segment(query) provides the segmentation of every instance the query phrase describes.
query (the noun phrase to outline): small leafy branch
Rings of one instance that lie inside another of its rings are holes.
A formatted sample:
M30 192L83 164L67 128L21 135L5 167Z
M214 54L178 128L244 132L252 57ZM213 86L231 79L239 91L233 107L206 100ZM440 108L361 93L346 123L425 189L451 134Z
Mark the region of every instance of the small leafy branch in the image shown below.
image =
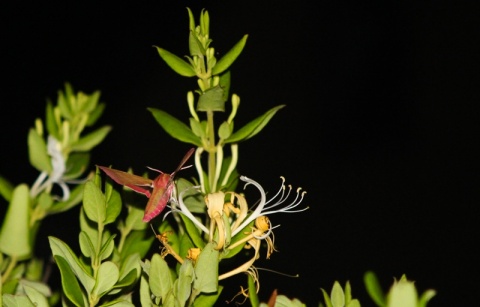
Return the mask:
M104 139L110 130L110 126L104 126L85 134L84 131L95 124L104 111L105 104L98 101L101 93L97 91L90 95L80 92L75 93L68 82L63 92L59 90L56 106L48 100L46 110L45 123L40 119L35 120L35 127L30 129L28 136L29 157L31 165L41 172L31 187L24 183L15 186L0 176L0 193L9 204L0 232L0 258L2 299L5 305L15 304L26 306L30 300L42 304L47 304L47 297L51 298L48 304L54 304L58 298L44 281L49 279L42 260L35 257L35 242L41 223L46 216L57 214L68 210L80 203L82 199L83 184L92 174L82 177L89 167L90 151Z

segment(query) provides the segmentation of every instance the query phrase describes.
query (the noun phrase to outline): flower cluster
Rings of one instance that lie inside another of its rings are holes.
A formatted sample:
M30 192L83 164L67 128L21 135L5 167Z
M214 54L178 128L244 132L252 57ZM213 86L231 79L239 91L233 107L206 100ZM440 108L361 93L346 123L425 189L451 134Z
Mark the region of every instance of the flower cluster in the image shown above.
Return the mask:
M209 242L213 243L216 250L222 251L226 254L238 246L254 247L255 253L251 259L233 270L219 276L219 281L241 272L247 272L251 274L256 274L253 264L259 257L261 240L267 240L267 259L275 250L273 232L274 227L267 215L278 213L292 213L305 211L309 207L298 208L302 202L306 192L299 188L292 194L292 185L285 185L285 178L281 176L282 182L280 187L274 196L268 199L264 188L257 182L245 176L241 176L240 180L245 181L245 186L252 185L257 188L260 198L256 206L249 207L244 195L234 192L224 192L220 191L207 194L204 199L207 206L208 219L205 225L190 211L184 201L185 190L180 193L177 201L172 202L172 212L179 212L185 216L209 237ZM199 185L192 188L200 189Z

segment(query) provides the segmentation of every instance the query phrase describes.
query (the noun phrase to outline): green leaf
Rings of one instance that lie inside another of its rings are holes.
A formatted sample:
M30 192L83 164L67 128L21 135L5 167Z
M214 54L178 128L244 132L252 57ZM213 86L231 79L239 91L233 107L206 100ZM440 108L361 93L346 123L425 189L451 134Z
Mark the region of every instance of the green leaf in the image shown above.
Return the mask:
M253 307L259 306L260 303L259 300L257 293L257 288L255 282L253 278L249 273L248 276L248 288L249 298L250 302Z
M214 306L218 299L223 289L223 288L220 284L216 293L212 293L206 294L202 293L198 296L196 298L194 301L193 306L196 307L210 306ZM249 296L252 296L252 292L249 292ZM255 289L254 291L255 295L256 295ZM256 305L251 305L254 306Z
M35 305L31 302L27 296L21 295L3 294L2 298L4 307L35 307Z
M140 300L141 306L149 306L147 307L153 306L151 299L151 294L148 282L146 276L146 274L142 274L140 282L140 291L139 289L140 296Z
M369 271L367 271L364 275L364 282L367 292L373 301L380 307L385 307L386 305L386 300L384 294L376 276L373 272Z
M91 294L94 295L98 298L102 297L105 294L110 290L111 290L118 280L119 276L119 269L114 263L110 261L106 261L101 264L97 274L97 278L95 286Z
M351 286L349 282L350 281L347 281L345 287L344 292L345 290L345 305L348 306L348 305L352 299Z
M179 57L168 51L159 47L156 47L159 54L161 58L165 61L167 65L171 68L178 74L182 76L189 77L191 77L196 76L196 72L190 64Z
M346 306L347 307L361 307L361 305L358 299L354 299L350 301Z
M194 184L187 180L183 178L179 178L176 182L176 188L179 193L185 191L183 195L183 199L184 203L188 209L192 213L199 213L201 214L206 213L206 209L207 209L205 201L203 194L196 189L192 188Z
M118 191L114 190L112 190L112 192L107 199L106 206L106 217L104 223L105 225L111 223L115 222L117 218L120 214L121 213L122 205L121 197Z
M83 207L88 218L93 221L99 223L104 223L106 216L106 201L105 197L100 189L96 184L91 181L87 181L85 185L84 190Z
M168 264L166 262L159 254L154 254L151 260L151 264L149 274L149 283L151 292L157 297L162 298L163 301L166 297L167 293L172 290L173 282Z
M202 144L201 139L194 134L187 125L165 112L159 109L151 108L147 108L152 113L154 117L161 126L170 136L183 142L192 144L201 148Z
M71 144L70 145L70 150L73 151L89 151L103 141L106 136L111 130L112 128L109 126L104 126L82 137L77 141Z
M95 248L92 243L86 232L82 231L81 231L79 235L79 240L80 248L82 253L85 257L92 258L95 254Z
M195 267L195 278L193 286L195 290L199 293L212 293L217 291L218 287L218 273L219 251L214 249L212 243L208 243L203 249L198 257Z
M127 206L128 210L128 214L125 220L125 226L127 229L138 230L142 230L146 229L147 223L146 223L142 221L144 214L144 209L141 209L134 206L128 205Z
M226 121L224 121L220 126L218 130L218 132L219 138L223 139L227 139L229 138L233 131L233 124L229 123Z
M145 239L144 237L145 233L144 231L132 231L127 237L125 241L124 247L121 252L122 259L126 258L127 256L135 253L139 253L141 258L145 256L149 250L154 239L154 237L149 237Z
M345 297L344 292L341 286L338 281L335 281L331 292L331 298L332 306L335 307L344 307L345 303Z
M49 175L52 171L51 160L48 154L47 150L47 146L44 139L39 135L35 129L31 128L28 135L28 140L29 158L31 165L40 171L46 171Z
M180 251L179 255L184 258L188 255L190 249L192 248L196 248L188 235L189 234L183 233L184 234L180 235L179 241L180 245ZM178 263L176 267L177 269L177 273L180 266Z
M193 265L191 260L186 259L180 268L178 278L175 282L175 295L176 299L180 306L185 306L185 302L189 299L192 292L191 284L194 280L195 276Z
M82 307L83 306L87 306L87 301L83 292L76 278L74 273L69 264L65 258L61 256L55 255L54 258L59 268L61 275L62 291L67 298L76 306Z
M199 23L202 35L205 36L209 35L209 27L210 21L208 11L202 9L202 11L200 15L200 23Z
M31 257L32 250L31 241L31 229L29 225L30 210L30 200L29 189L26 184L21 184L14 189L11 202L10 203L3 221L0 236L0 251L7 255L18 257L19 260L27 259Z
M104 111L106 106L104 103L101 103L97 105L97 106L90 114L87 121L86 126L90 126L94 125L96 121L100 118Z
M52 207L53 203L53 196L46 191L44 191L37 197L36 214L36 220L39 220L45 216L47 211Z
M95 280L85 270L81 263L78 259L76 255L70 248L68 245L59 239L51 236L47 237L49 238L50 247L54 256L60 256L64 258L70 267L73 272L78 278L89 294L93 288L95 284Z
M286 106L284 105L280 105L271 109L264 114L258 117L247 124L237 131L232 134L229 138L225 140L225 144L230 143L237 143L248 139L252 137L261 131L267 124L277 111Z
M188 235L196 247L203 248L205 244L196 225L186 217L182 214L178 215L180 216L185 225L186 231Z
M229 97L229 94L231 82L231 74L229 70L228 70L221 74L220 76L219 85L222 87L223 91L223 101L227 101Z
M230 67L236 59L241 53L246 43L246 41L248 37L248 35L244 35L240 41L235 44L233 48L226 53L221 59L217 61L217 64L213 67L212 72L213 75L218 75L222 73Z
M28 262L26 268L25 275L25 279L22 281L27 283L31 286L42 292L43 292L43 288L49 292L45 292L46 297L51 294L51 291L46 284L41 282L36 282L40 280L44 277L44 259L37 258L33 256ZM0 258L0 264L2 261L1 256Z
M119 280L115 285L111 291L110 290L109 295L111 295L119 293L125 289L123 288L126 288L134 285L137 279L137 275L136 277L137 272L133 270L127 274L127 275L122 278L119 278Z
M37 307L49 307L49 304L47 299L44 294L43 294L39 291L33 287L24 284L23 287L25 293L33 304Z
M85 232L92 242L93 246L97 246L98 242L97 242L100 236L99 235L98 227L97 223L92 221L88 219L85 213L84 207L80 207L80 212L79 216L80 222L80 229Z
M306 305L304 304L299 300L295 298L293 299L291 299L284 295L278 295L276 298L275 306L279 306L298 307L305 307Z
M215 111L224 112L225 110L225 102L223 92L223 88L219 86L214 87L209 89L200 95L197 106L197 111L211 112Z
M326 291L322 288L321 289L324 299L324 301L326 305L326 307L333 307L331 302L330 297Z
M70 104L71 98L75 99L72 86L68 83L65 83L65 94L58 90L58 94L57 103L62 115L69 120L73 118L73 113Z
M3 284L1 289L4 294L8 293L9 294L14 294L16 291L20 277L17 278L8 280ZM20 264L17 268L21 266Z
M99 256L99 259L102 260L107 259L112 253L114 249L115 245L114 241L113 240L116 235L117 234L112 234L114 235L110 235L106 241L102 246Z
M46 129L49 135L51 135L57 139L59 139L59 128L57 124L57 122L55 118L54 108L50 100L48 100L46 106L46 110L45 123Z
M12 197L14 186L7 180L1 176L0 177L0 193L7 202L10 202Z
M68 200L54 203L52 207L49 208L48 213L49 214L55 214L63 212L68 210L79 204L82 200L83 196L84 186L85 185L81 184L77 186L72 190L71 191L70 196Z
M86 170L88 166L90 159L90 154L85 152L72 152L68 157L66 164L66 171L62 178L67 179L76 179L82 175Z
M120 271L120 277L119 279L124 283L124 279L128 277L131 273L134 273L134 276L135 280L140 277L141 272L141 268L140 264L141 258L139 253L136 253L128 255L126 259L123 259Z
M202 44L198 39L192 30L191 32L190 30L189 37L189 45L190 55L193 56L198 56L200 57L206 55L206 53L205 49Z
M180 253L180 241L178 236L175 231L175 230L167 220L163 220L158 230L160 234L166 234L168 238L168 243L173 250L178 254Z
M387 307L417 307L417 298L418 298L416 289L414 283L406 280L401 280L394 283L390 289L387 296Z
M243 248L247 242L238 245L231 249L227 249L221 254L222 259L226 259L230 258L234 256L243 249ZM250 235L250 234L241 231L235 235L232 239L230 245L232 245L237 242L244 239L246 237ZM246 229L251 229L255 221L250 222L245 228Z
M204 138L206 137L206 133L204 128L202 125L202 124L192 117L189 119L190 125L190 127L193 133L200 138Z
M426 290L421 296L418 302L418 307L426 307L428 302L429 301L436 295L436 291L434 290Z
M118 299L101 305L98 307L135 307L135 305L129 301L124 299Z
M94 111L98 103L100 96L101 92L98 90L92 93L93 94L88 95L84 93L80 92L77 94L78 98L81 102L79 110L78 109L79 112L90 113Z

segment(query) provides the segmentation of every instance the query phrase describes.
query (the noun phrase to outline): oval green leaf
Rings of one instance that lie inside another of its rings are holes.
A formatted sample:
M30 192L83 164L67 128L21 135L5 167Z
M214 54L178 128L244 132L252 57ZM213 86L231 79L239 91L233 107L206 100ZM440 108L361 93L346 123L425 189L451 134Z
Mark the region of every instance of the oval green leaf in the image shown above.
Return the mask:
M165 260L158 254L154 254L151 260L151 264L149 274L149 283L151 292L157 297L164 299L173 286L173 282L171 276L170 270Z
M72 143L70 147L71 151L89 151L103 141L106 136L111 130L112 128L109 126L104 126L90 133L83 137L82 137L77 141L73 143Z
M213 67L212 72L213 75L217 75L222 73L230 67L236 59L241 53L246 43L246 41L248 37L248 35L244 35L240 41L235 44L233 48L226 53L221 59L217 61L216 65Z
M32 248L30 244L31 229L29 225L30 198L28 185L24 184L21 184L14 189L11 202L10 203L3 221L0 236L0 251L7 255L16 257L20 260L26 259L30 257L32 252Z
M47 147L44 139L39 135L35 129L31 128L28 135L28 142L29 158L31 165L40 171L44 171L50 174L52 172L52 168L50 158L47 152Z
M192 144L201 148L202 144L200 138L195 135L190 129L187 125L165 112L159 109L151 108L147 108L152 113L154 117L160 125L170 136L183 142Z
M79 307L86 306L86 299L76 277L67 260L61 256L55 254L54 258L59 268L61 276L62 291L65 295L74 305Z
M237 143L248 139L252 137L258 133L267 125L270 120L275 114L275 113L286 105L280 105L271 109L262 115L253 120L232 134L229 138L224 141L225 144L230 143Z
M99 298L105 294L110 290L111 290L118 280L119 276L119 269L112 261L102 262L98 271L97 276L96 284L93 290L93 294L98 298Z
M97 223L104 223L106 216L106 201L105 197L99 187L98 187L91 181L85 182L83 201L83 207L88 218L93 221Z
M190 64L179 57L162 48L158 47L156 47L159 54L161 58L165 61L167 65L180 75L187 77L191 77L196 76L196 72Z

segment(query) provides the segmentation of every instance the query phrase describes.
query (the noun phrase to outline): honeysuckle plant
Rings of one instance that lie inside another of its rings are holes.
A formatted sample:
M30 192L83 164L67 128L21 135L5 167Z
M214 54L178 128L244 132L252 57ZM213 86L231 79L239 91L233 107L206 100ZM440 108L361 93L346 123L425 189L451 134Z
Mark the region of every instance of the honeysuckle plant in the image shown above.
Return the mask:
M81 92L75 93L68 83L60 93L56 107L48 101L45 124L38 119L28 136L31 164L41 173L30 187L24 183L15 188L0 176L0 193L10 204L0 235L2 285L2 301L5 306L53 306L60 301L63 306L214 306L224 290L224 280L239 274L246 275L245 283L234 290L237 294L227 300L259 306L306 306L297 298L289 298L274 290L267 303L260 302L258 295L261 283L256 262L260 257L270 258L276 250L274 214L283 213L300 213L309 209L304 200L307 191L291 185L279 174L272 174L272 179L280 177L278 192L269 193L271 182L262 184L255 179L255 174L238 174L239 148L264 129L276 113L286 105L279 105L252 117L244 126L233 125L240 108L240 96L230 93L230 69L245 47L249 35L244 35L229 51L217 59L210 33L210 18L207 10L201 10L197 24L192 11L187 8L189 22L188 33L189 50L187 55L178 56L164 48L155 47L161 59L178 75L196 79L198 88L187 92L185 107L187 118L181 121L161 109L152 107L147 109L166 133L190 148L175 171L169 174L159 169L147 168L158 173L154 179L146 172L113 169L109 166L98 166L95 172L90 166L88 152L102 141L111 129L107 125L84 135L82 130L95 124L106 106L99 102L99 92L88 95ZM41 278L42 269L33 255L34 241L41 220L47 215L65 211L80 203L78 245L72 246L63 239L52 236L48 238L52 255L61 275L61 294L52 292L46 280ZM402 278L385 298L373 277L369 275L365 282L372 298L380 306L392 306L412 294L411 283ZM352 297L349 283L344 289L336 281L330 295L321 288L326 306L360 306L360 302ZM179 171L192 165L195 175L187 179ZM421 297L418 307L423 307L435 292L429 292ZM250 257L243 257L246 250Z
M51 290L43 281L45 270L42 260L37 258L34 252L37 234L42 221L45 217L66 211L80 203L82 199L83 183L93 174L89 169L90 151L104 139L111 129L108 125L93 130L94 125L103 113L105 106L100 100L100 91L89 94L80 91L76 93L70 84L66 82L64 91L59 91L56 105L47 100L45 120L37 118L34 127L28 131L28 145L30 164L40 173L32 185L21 183L16 186L5 178L0 177L0 193L9 204L6 214L3 218L0 234L0 258L2 297L5 304L19 304L28 300L28 296L45 303L49 297L52 304L58 296L53 295Z

